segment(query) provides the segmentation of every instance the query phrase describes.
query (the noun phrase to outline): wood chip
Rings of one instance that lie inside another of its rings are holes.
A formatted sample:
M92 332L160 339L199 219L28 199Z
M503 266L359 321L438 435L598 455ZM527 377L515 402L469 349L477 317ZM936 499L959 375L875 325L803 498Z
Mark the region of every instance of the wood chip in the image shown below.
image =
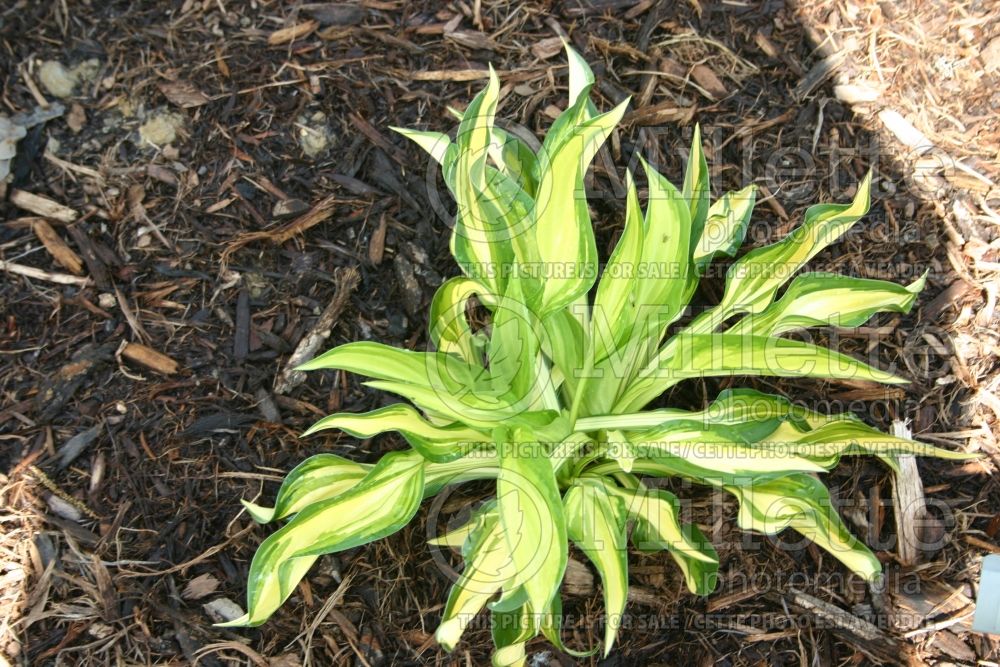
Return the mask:
M43 217L65 223L70 223L76 220L78 216L77 212L44 196L35 194L23 190L15 189L11 193L9 198L11 203L22 209Z
M0 271L5 271L27 277L41 280L58 284L73 285L81 287L85 287L91 284L90 279L67 274L49 272L33 267L18 264L0 259Z
M456 30L445 33L445 37L467 48L479 50L496 50L499 46L486 35L478 31L466 30Z
M786 598L790 604L801 609L816 620L820 627L830 630L852 646L866 655L879 661L888 661L894 664L906 661L908 651L906 647L874 625L829 603L791 588Z
M334 25L340 26L359 25L365 18L365 8L354 4L326 2L328 3L310 3L301 5L300 9L324 26Z
M83 261L77 253L70 248L68 244L64 241L47 221L41 218L36 218L32 224L32 229L35 235L42 243L48 252L59 265L77 275L83 275Z
M318 21L314 20L310 20L275 31L269 35L267 43L272 46L280 45L292 42L309 34L315 30L319 25Z
M197 600L207 596L215 592L218 588L220 583L218 579L209 573L204 573L189 581L181 593L181 597L186 600Z
M726 97L728 94L727 88L711 68L703 64L699 64L694 67L691 72L691 76L695 81L710 97L714 101Z
M176 373L178 369L178 363L168 356L142 344L127 342L121 351L123 357L159 373L165 375L171 375Z
M682 125L686 125L690 123L696 111L696 106L682 107L671 101L639 109L626 115L622 122L638 126L653 126L668 123L676 123Z
M561 38L557 37L550 37L534 43L531 47L531 53L537 58L541 60L547 60L561 53L563 49L563 44Z
M332 332L332 328L360 281L360 275L356 268L350 267L336 271L337 287L332 299L322 313L314 326L307 335L303 337L288 360L283 371L274 384L274 394L285 394L305 380L305 373L294 369L313 357Z
M799 82L793 90L792 93L796 99L801 100L810 94L830 77L839 69L846 59L846 52L842 51L838 51L825 58L814 65Z
M415 81L454 81L458 82L488 79L489 75L488 70L473 69L463 69L459 70L440 70L416 71L409 74L409 78Z
M210 98L193 84L191 82L183 80L159 82L157 87L171 103L182 108L189 108L201 106L209 102Z
M387 221L384 212L380 217L378 225L372 233L369 244L368 253L370 262L376 266L382 262L384 251L387 226Z
M900 471L892 477L893 503L898 538L897 551L900 562L905 566L916 565L920 559L924 536L920 533L927 513L922 483L916 461L916 457L912 455L901 455L895 457ZM892 425L893 436L903 438L912 438L912 434L904 421L895 420Z

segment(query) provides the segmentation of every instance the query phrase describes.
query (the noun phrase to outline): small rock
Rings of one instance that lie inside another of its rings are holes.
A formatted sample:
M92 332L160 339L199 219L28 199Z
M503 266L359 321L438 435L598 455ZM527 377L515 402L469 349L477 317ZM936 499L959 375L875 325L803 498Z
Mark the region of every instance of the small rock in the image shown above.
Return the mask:
M81 105L75 103L71 105L70 110L66 116L67 125L74 134L79 133L83 128L86 122L86 113Z
M80 510L72 504L60 497L53 494L48 497L46 502L53 513L61 518L73 521L80 521L82 517Z
M227 598L219 598L203 605L203 608L208 616L215 622L227 622L235 620L245 614L242 609L238 604Z
M26 135L26 130L23 126L13 123L10 119L5 116L0 115L0 181L6 178L10 169L10 163L16 154L16 145L18 141Z
M52 95L61 98L67 98L71 96L78 81L76 74L57 61L45 61L41 66L38 73L39 80L44 88Z
M323 112L318 111L309 116L303 115L299 117L297 122L300 144L304 153L307 157L314 158L325 152L330 146L330 131L326 124L327 118Z
M303 213L309 209L309 205L301 200L297 199L279 200L275 205L272 211L273 218L281 218L297 216Z
M144 144L149 143L161 148L176 141L178 132L184 128L185 118L179 114L168 112L160 112L152 115L139 129L140 138Z
M104 639L113 634L115 630L107 624L99 622L90 623L87 629L87 633L98 639Z
M108 310L112 308L117 304L117 300L115 296L109 293L101 293L98 298L98 305L103 309Z

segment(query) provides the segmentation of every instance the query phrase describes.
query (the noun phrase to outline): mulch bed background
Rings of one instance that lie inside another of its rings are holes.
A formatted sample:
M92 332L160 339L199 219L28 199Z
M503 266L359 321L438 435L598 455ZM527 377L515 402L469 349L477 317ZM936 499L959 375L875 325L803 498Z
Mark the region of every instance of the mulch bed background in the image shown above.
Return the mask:
M443 654L432 639L449 583L425 542L428 511L443 520L488 491L472 485L424 512L408 529L374 545L323 558L271 622L253 631L216 629L203 605L224 597L244 605L245 576L256 545L269 533L240 512L239 498L270 500L283 473L310 454L329 451L368 461L404 444L391 436L363 442L341 435L296 436L323 413L373 409L389 400L342 373L314 373L286 394L273 391L289 355L332 301L339 300L327 346L365 338L414 349L426 345L426 309L437 284L458 272L447 249L450 198L425 156L387 126L453 130L446 106L464 107L481 86L486 63L495 65L505 86L500 117L540 136L567 97L560 33L594 66L600 109L631 95L630 115L594 168L589 190L603 258L622 227L622 169L643 154L679 183L695 121L702 125L715 195L754 182L763 187L748 240L761 245L789 232L812 202L846 200L869 167L878 175L872 213L813 265L817 268L908 283L929 269L928 286L908 316L882 315L858 330L809 334L912 378L911 385L889 389L857 383L749 379L739 383L782 392L818 409L852 409L880 428L905 418L918 439L983 455L967 463L919 462L938 546L903 564L895 548L891 474L875 460L848 460L827 480L839 498L852 501L845 520L879 554L889 573L884 591L868 589L816 548L782 550L777 540L740 533L732 503L677 484L723 557L719 590L709 598L692 597L666 554L631 555L630 625L604 665L966 663L1000 658L997 641L969 631L981 556L1000 551L1000 487L997 483L997 207L998 22L988 3L758 2L664 2L441 3L371 0L355 5L225 1L39 3L21 0L0 12L0 112L13 115L56 100L41 82L42 61L96 65L82 74L62 116L31 128L20 144L0 209L0 260L78 279L73 285L7 271L0 282L0 654L13 664L489 664L487 624L471 628L454 655ZM601 637L601 598L587 568L574 568L566 601L566 642L582 649ZM700 407L730 382L688 382L662 399L666 404ZM918 152L900 142L883 110L898 111L937 148ZM27 211L19 192L38 194L69 209L69 223ZM538 639L532 664L576 664ZM879 633L866 638L844 626L844 612L870 621ZM698 292L700 305L719 298L721 270ZM177 135L166 146L149 143L166 124ZM833 605L825 614L809 608L813 597Z

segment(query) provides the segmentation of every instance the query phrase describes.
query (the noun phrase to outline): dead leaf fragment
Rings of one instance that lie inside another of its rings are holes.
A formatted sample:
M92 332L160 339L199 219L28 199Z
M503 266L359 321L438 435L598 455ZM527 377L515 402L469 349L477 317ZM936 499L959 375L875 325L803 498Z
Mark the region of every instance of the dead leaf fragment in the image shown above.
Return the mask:
M274 32L269 36L267 41L269 45L274 46L292 42L305 36L316 30L319 24L316 20L310 20L295 25L280 29Z
M174 81L166 81L158 83L157 86L163 95L172 103L182 108L189 108L201 106L209 102L210 98L189 81L181 80Z

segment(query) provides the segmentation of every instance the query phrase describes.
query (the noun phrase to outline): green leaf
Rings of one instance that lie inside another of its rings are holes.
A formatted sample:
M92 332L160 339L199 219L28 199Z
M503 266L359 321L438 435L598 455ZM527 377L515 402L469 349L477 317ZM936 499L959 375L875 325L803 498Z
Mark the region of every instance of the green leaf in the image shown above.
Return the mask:
M629 336L636 321L639 306L638 269L641 265L645 227L634 181L631 172L626 171L627 192L625 224L623 232L605 268L598 285L592 317L592 337L594 344L594 360L600 361L607 357L611 351L622 346Z
M625 413L639 409L671 386L686 378L738 375L786 377L818 377L872 381L898 385L908 381L890 373L874 368L843 354L803 342L758 336L746 336L724 333L720 334L679 334L673 337L627 389L619 400L615 412Z
M558 409L558 401L554 395L546 396L554 391L546 366L539 362L538 353L540 345L539 339L542 329L541 325L526 306L519 280L511 280L506 293L494 313L493 324L488 349L490 370L493 390L515 409L530 410L549 408Z
M488 180L487 159L493 131L493 122L499 95L499 81L491 67L488 86L471 102L461 121L456 142L458 153L451 173L446 173L446 181L453 177L455 196L458 210L451 240L452 253L465 274L486 284L494 294L502 294L506 281L505 267L510 266L514 256L510 243L511 233L509 220L504 210L498 205L496 193L491 186L492 179Z
M683 460L702 469L723 475L748 475L799 472L825 472L825 468L809 458L775 448L760 448L745 443L756 439L751 432L749 439L737 426L706 425L697 421L672 423L668 427L642 432L628 433L627 439L637 456L655 459L668 456ZM764 427L765 434L773 432L778 421Z
M679 191L665 178L643 160L648 181L649 197L645 219L645 232L639 265L647 274L637 282L638 291L637 300L640 308L653 309L642 317L651 320L647 325L648 334L655 338L654 344L658 342L667 326L680 317L686 304L685 287L690 267L690 248L692 229L692 222L689 203L696 204Z
M805 264L824 248L835 241L869 211L870 203L870 191L871 173L859 184L857 194L850 205L824 204L814 205L806 211L804 223L783 239L775 244L753 250L734 263L727 273L727 284L719 309L723 313L759 312L771 303L778 288Z
M688 203L689 211L690 229L689 236L693 251L696 245L701 238L709 211L710 192L709 173L707 164L702 147L700 125L696 124L685 172L683 188L683 200Z
M470 365L459 356L440 352L423 352L404 350L373 342L354 342L339 346L297 367L299 371L330 369L343 370L381 380L398 381L455 393L460 395L468 392L486 378L485 370Z
M626 509L623 499L612 494L603 483L580 480L567 491L564 500L568 535L594 564L601 576L604 596L606 621L604 644L604 657L609 654L618 632L627 598L628 586L626 543Z
M641 550L648 551L667 550L680 568L690 591L699 595L705 595L714 590L717 582L718 556L713 546L695 525L682 523L679 516L680 504L676 496L665 490L640 487L634 490L618 489L617 493L624 499L628 515L636 520L632 542Z
M828 552L853 571L869 581L881 572L881 563L870 550L847 530L836 511L827 488L816 478L802 473L765 481L752 481L744 485L724 487L740 501L738 523L741 528L774 535L786 528L792 528Z
M518 185L529 197L533 197L537 188L535 177L537 169L537 157L529 145L515 135L494 126L493 131L493 140L490 146L490 156L500 171Z
M274 508L262 507L245 500L241 501L253 519L259 523L265 523L297 513L312 503L336 497L352 489L370 470L372 466L359 463L331 454L318 454L307 459L294 468L283 481L277 494Z
M541 317L567 306L591 288L597 276L597 254L589 212L584 196L584 174L595 154L623 115L627 104L627 100L609 112L588 120L574 127L562 143L541 155L539 165L540 176L533 217L534 240L541 269L545 270L540 308L536 311Z
M481 357L466 317L466 307L470 297L486 294L486 287L478 281L462 277L457 277L445 281L437 290L431 304L429 319L430 323L429 332L431 341L440 352L459 355L470 365L482 365Z
M896 470L895 456L902 455L931 456L944 459L965 460L975 456L948 450L907 439L891 436L853 419L840 419L828 422L806 432L800 432L792 428L782 428L772 433L758 445L762 452L769 449L786 455L807 457L824 468L832 469L844 455L867 455L878 456Z
M525 644L537 635L539 628L539 615L532 612L529 605L526 603L511 610L504 611L494 608L491 613L491 622L492 636L495 647L491 660L492 667L522 667L525 663Z
M569 403L579 381L578 372L582 368L585 349L585 332L582 325L566 308L549 314L542 322L544 333L541 342L543 353L553 362L552 379L553 385L566 387Z
M416 512L422 497L424 460L415 452L394 452L384 456L360 483L351 490L336 497L308 505L287 524L264 541L258 549L251 563L247 595L247 614L222 626L256 626L262 624L289 596L317 556L356 547L392 534L407 524Z
M415 130L390 126L390 129L411 140L424 150L437 162L443 167L447 167L454 161L457 151L450 139L446 134L440 132Z
M709 207L704 227L693 250L693 260L697 268L697 275L702 274L706 266L720 253L731 258L744 240L755 202L757 186L751 185L741 190L727 193Z
M807 273L796 277L781 298L759 314L747 316L726 332L746 335L777 336L789 331L819 326L833 326L847 328L859 326L879 312L908 313L925 283L926 274L908 286L901 286L887 281L856 278L830 273Z
M568 556L567 532L561 499L552 465L537 442L526 441L526 434L515 430L513 438L505 437L506 429L500 429L497 445L501 470L496 484L500 519L517 573L510 584L510 591L522 587L531 609L545 609L561 584Z
M465 566L460 577L451 590L435 636L439 644L448 651L453 650L465 629L475 616L515 573L507 543L501 524L495 510L481 515L478 526L472 531L463 550Z
M339 413L328 416L320 420L301 435L304 437L324 429L340 429L357 438L366 439L388 431L397 431L426 458L432 461L443 462L462 457L478 446L491 442L488 435L459 423L453 423L442 426L435 425L426 420L412 407L404 404L395 404L367 413Z

